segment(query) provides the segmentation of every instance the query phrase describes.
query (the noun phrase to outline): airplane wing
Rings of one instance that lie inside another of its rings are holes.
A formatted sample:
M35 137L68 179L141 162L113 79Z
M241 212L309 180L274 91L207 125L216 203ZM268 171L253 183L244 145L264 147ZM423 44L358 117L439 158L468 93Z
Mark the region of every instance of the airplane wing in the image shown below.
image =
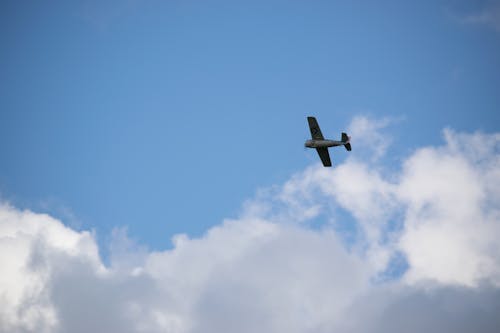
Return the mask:
M332 166L329 154L328 149L327 147L321 147L316 149L319 155L324 166L327 167Z
M315 117L307 117L312 138L312 139L319 140L324 140L324 138L322 134L319 126L317 122Z

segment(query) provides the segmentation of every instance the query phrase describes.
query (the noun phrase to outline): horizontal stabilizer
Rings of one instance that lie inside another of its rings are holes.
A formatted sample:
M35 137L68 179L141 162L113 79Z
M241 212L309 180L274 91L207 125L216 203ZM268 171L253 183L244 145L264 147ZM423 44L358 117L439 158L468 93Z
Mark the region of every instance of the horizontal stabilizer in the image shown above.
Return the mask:
M345 147L347 151L351 151L350 138L346 133L342 133L341 136L341 140L344 144Z

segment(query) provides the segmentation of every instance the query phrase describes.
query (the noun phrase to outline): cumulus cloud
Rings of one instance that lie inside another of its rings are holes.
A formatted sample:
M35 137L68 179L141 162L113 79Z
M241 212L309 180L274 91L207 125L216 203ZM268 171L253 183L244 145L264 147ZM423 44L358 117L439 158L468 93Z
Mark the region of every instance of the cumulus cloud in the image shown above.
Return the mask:
M380 130L386 127L396 120L391 118L375 119L364 116L355 116L348 127L348 132L352 138L354 144L360 148L368 150L371 154L373 161L383 156L391 143L391 138L383 134Z
M50 229L37 234L31 225L25 225L26 230L1 238L2 253L7 252L5 243L16 242L26 234L36 235L31 242L22 242L17 246L25 251L25 257L14 255L17 265L2 268L12 275L3 277L11 284L18 287L15 297L4 299L5 311L1 316L2 332L22 332L26 331L49 332L213 332L234 329L251 332L263 329L270 332L277 331L305 332L332 319L367 283L364 264L359 258L346 252L332 231L317 232L290 225L284 226L265 221L249 220L225 221L222 225L212 228L203 238L191 239L184 235L174 237L175 250L149 253L138 266L118 269L104 268L95 257L95 246L87 247L88 234L75 232L64 227L59 221L47 220ZM50 246L49 238L65 235L72 240L73 247ZM36 214L16 212L12 207L3 208L13 214L5 225L17 224L16 215L28 214L36 218ZM1 294L9 293L9 285L2 284ZM36 246L38 236L46 246ZM27 275L26 282L18 281L19 277ZM39 281L34 287L32 281Z
M500 321L498 314L500 307L500 294L499 289L489 287L477 288L471 288L444 286L424 289L398 285L390 285L371 289L370 292L357 299L345 314L344 321L337 324L335 331L356 333L381 332L402 332L415 333L428 332L432 333L453 332L496 332L500 326Z
M283 185L261 190L256 197L244 204L241 215L211 228L201 237L195 239L183 234L172 237L173 249L151 252L131 242L122 228L113 235L111 262L107 267L101 261L93 234L85 231L75 231L50 216L19 210L7 204L0 205L0 332L320 332L471 332L495 332L499 326L500 298L500 200L500 134L459 133L446 129L442 146L420 148L406 158L396 175L387 176L381 166L359 158L355 149L345 162L329 170L316 164L293 176ZM357 117L350 127L360 139L357 147L377 143L378 131L389 123ZM353 238L345 239L339 227L343 222L352 226ZM406 264L401 272L392 274L396 258Z
M429 278L442 282L469 285L477 285L483 278L498 286L500 285L500 247L497 240L500 233L499 206L498 201L493 203L492 198L498 198L500 193L499 180L500 160L499 156L500 136L479 134L469 135L457 134L449 130L445 130L446 145L438 148L426 148L418 150L405 164L399 189L399 195L406 204L405 228L399 241L399 246L407 255L410 265L410 269L406 277L411 281Z
M37 214L27 211L19 211L5 204L0 206L0 261L1 265L0 284L0 297L2 304L0 311L0 332L33 331L48 332L58 321L58 317L47 287L52 281L52 271L57 270L62 254L70 261L86 263L97 275L104 270L99 258L96 244L90 233L86 232L78 233L66 227L60 222L44 214Z

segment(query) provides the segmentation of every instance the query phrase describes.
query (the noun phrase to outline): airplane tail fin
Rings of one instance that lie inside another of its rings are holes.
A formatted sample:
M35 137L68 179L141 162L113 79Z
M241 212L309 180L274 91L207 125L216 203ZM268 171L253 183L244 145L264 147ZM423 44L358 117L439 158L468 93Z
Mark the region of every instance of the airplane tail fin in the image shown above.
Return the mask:
M350 138L346 133L342 133L341 141L343 142L345 147L347 151L351 151Z

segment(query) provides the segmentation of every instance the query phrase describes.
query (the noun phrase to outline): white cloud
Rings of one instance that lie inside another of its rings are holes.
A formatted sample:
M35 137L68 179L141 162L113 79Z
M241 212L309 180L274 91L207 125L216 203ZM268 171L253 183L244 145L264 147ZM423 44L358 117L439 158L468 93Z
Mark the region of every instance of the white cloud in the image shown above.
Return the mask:
M21 251L15 249L15 265L3 267L11 276L3 276L11 284L18 287L16 298L4 299L4 311L0 320L2 332L44 331L49 332L164 332L207 332L226 331L232 326L240 331L277 331L304 332L329 321L348 305L350 300L367 285L368 277L363 261L345 251L333 232L329 230L318 232L291 225L280 225L256 219L226 221L221 225L210 229L204 237L195 240L181 234L174 238L174 250L149 253L138 266L113 265L105 270L95 259L94 246L80 245L88 241L95 245L87 233L79 233L66 229L59 221L47 220L47 228L36 237L24 240L21 234L36 234L31 230L39 227L36 214L15 212L9 207L10 216L2 222L7 227L18 224L19 215L30 214L35 226L23 225L12 240L2 234L0 244L3 251L9 242L17 243L25 257L18 255ZM63 236L69 237L65 247L48 241ZM0 295L9 294L9 284L1 284ZM19 281L19 276L30 276L26 282ZM26 311L32 316L18 316ZM45 246L35 246L40 240ZM33 280L41 281L33 286ZM36 294L30 291L36 286Z
M500 196L500 160L499 156L500 136L480 134L464 135L445 130L446 145L438 148L424 148L417 151L405 164L399 189L399 195L406 204L405 228L398 245L407 255L410 265L407 280L412 281L429 278L442 282L469 285L476 285L484 278L498 286L500 285L500 246L497 240L500 233L500 202L491 200Z
M380 167L354 156L332 169L313 166L295 175L283 185L260 191L256 198L247 202L240 217L211 228L202 238L174 235L172 250L152 252L133 243L127 237L124 229L114 233L110 266L105 267L99 258L96 242L91 233L74 231L50 216L20 210L5 204L0 207L0 332L316 332L418 332L467 331L494 332L499 324L496 314L500 311L500 247L497 241L500 235L500 134L467 134L444 130L445 143L441 146L421 148L408 157L397 174L388 178ZM373 139L357 141L357 147L369 149L378 144L379 131L383 126L366 118L355 118L352 127L358 138L369 137ZM408 261L408 270L383 283L376 279L399 253ZM357 236L347 244L338 228L338 219L348 218L341 212L348 212ZM327 221L318 227L309 227L319 221Z
M0 284L0 297L2 304L0 311L0 332L31 331L47 332L58 320L56 311L47 292L46 287L50 282L52 268L60 264L43 255L50 252L62 252L74 260L85 261L97 272L102 272L105 268L100 264L96 245L91 236L88 232L78 233L64 226L58 221L44 214L37 214L27 211L19 211L3 203L0 207L0 261L1 265Z
M367 148L371 153L371 159L376 160L384 155L391 142L391 138L381 132L381 130L385 128L396 120L390 118L374 119L364 116L355 116L348 128L348 133L351 137L352 143L360 149Z

